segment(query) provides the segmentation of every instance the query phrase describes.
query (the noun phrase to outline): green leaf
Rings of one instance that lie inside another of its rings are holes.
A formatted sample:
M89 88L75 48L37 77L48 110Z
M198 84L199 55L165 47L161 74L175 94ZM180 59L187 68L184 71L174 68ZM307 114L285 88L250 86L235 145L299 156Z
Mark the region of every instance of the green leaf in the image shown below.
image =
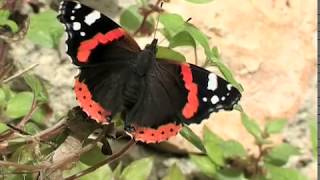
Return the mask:
M247 156L247 153L242 145L238 142L234 140L229 140L224 142L223 141L222 146L224 150L224 156L225 158L242 157Z
M270 165L267 165L267 173L268 171L267 179L270 180L304 180L309 179L303 175L298 171L294 169L287 168L283 168Z
M39 124L43 124L44 123L44 119L46 118L47 113L46 109L42 106L38 107L34 113L33 112L32 119L33 121Z
M80 160L83 163L89 166L90 166L94 165L99 162L106 158L106 156L101 152L101 148L100 148L97 146L96 145L93 149L81 155Z
M161 15L160 13L159 19L160 23L162 23L166 31L166 33L168 33L170 37L172 37L184 29L186 23L180 15L171 13L162 13Z
M211 53L209 52L212 50L210 50L208 37L197 28L193 25L189 23L185 23L185 30L192 36L194 40L200 44L204 49L205 54Z
M112 179L112 172L108 164L107 164L103 166L91 173L84 176L79 179L81 180L107 180ZM86 167L89 168L89 167L90 166Z
M215 66L218 67L219 70L223 75L228 82L229 82L241 92L244 90L241 84L236 81L233 74L226 65L221 62L221 60L217 61L216 62L211 59L215 59L213 58L208 58L214 62Z
M122 162L120 161L116 168L113 172L113 176L115 179L119 179L121 175L122 167Z
M204 142L212 142L217 144L221 144L225 141L223 139L216 134L209 130L208 127L204 126L203 129L204 135L203 133Z
M172 60L180 62L185 62L186 60L184 56L180 53L169 48L165 47L158 46L157 49L157 58L161 59L165 59Z
M141 8L137 5L131 5L123 11L123 12L120 16L120 24L126 29L132 32L135 32L141 25L143 20L143 16L139 13L139 8ZM150 17L148 17L146 22L146 26L149 30L153 29L154 25L154 22L152 18Z
M188 126L184 126L180 132L181 136L183 137L187 140L197 148L204 153L206 153L205 147L204 146L201 141L201 140Z
M225 164L224 159L224 151L220 144L212 142L205 142L204 144L208 155L211 160L216 164L220 166L223 166Z
M163 180L184 180L186 179L179 167L175 164L171 166L169 170L169 174L168 172L167 176L164 177Z
M41 131L41 130L36 124L32 122L28 122L24 127L24 131L25 131L30 134L32 134L32 135L37 133Z
M205 126L204 129L204 144L207 154L212 161L216 164L220 166L222 166L225 164L224 159L224 150L222 146L223 141L224 143L223 139L222 139L214 133L212 132Z
M25 75L24 78L25 81L35 94L36 100L40 102L44 103L48 101L48 94L45 88L42 83L36 76L32 75Z
M176 35L169 39L169 47L172 48L180 46L193 46L191 47L196 48L196 43L192 36L188 33L190 32L184 31L182 31L176 34Z
M0 90L0 107L5 105L6 103L6 96L5 92L1 87Z
M30 19L30 27L28 31L27 36L30 40L36 44L49 48L57 48L61 37L62 36L64 31L62 26L58 21L56 17L57 17L57 13L55 11L51 10L46 10L48 11L40 12L42 13L32 15Z
M32 105L33 99L33 93L29 92L22 92L15 95L15 96L8 101L7 107L5 111L5 114L10 118L19 118L25 116L30 110Z
M211 2L214 0L185 0L192 3L202 4Z
M150 174L152 169L153 163L153 159L151 158L144 158L133 162L128 166L124 169L121 175L121 179L124 180L146 180Z
M2 133L7 130L10 128L4 123L1 123L0 121L0 133Z
M206 156L198 155L190 155L191 161L199 168L201 172L203 172L206 176L211 177L213 178L217 170L217 166Z
M19 28L18 30L18 25L16 24L17 23L9 19L10 13L8 10L0 10L0 26L8 26L11 30L14 33L18 32Z
M318 148L317 133L317 121L315 120L311 120L309 126L310 132L310 136L312 144L313 154L316 159L317 157L318 151L317 146Z
M109 166L110 165L105 165L90 173L88 174L79 178L81 180L90 180L94 179L95 180L107 180L112 179L112 172ZM90 167L80 162L79 162L70 170L68 170L64 171L64 176L65 178L75 174L76 173L83 171L86 169Z
M241 112L241 119L242 123L246 129L250 134L254 136L257 142L260 143L263 141L262 134L262 132L260 128L257 123L253 120L252 120L243 112Z
M237 170L233 169L221 169L223 170L219 170L219 171L216 175L216 179L223 180L247 180L244 175L242 171Z
M273 120L268 122L265 127L265 132L269 134L271 134L280 133L283 129L287 123L287 120L281 119L277 120Z
M286 143L284 143L272 148L272 150L264 157L265 162L278 166L281 166L286 164L291 156L300 154L298 148Z

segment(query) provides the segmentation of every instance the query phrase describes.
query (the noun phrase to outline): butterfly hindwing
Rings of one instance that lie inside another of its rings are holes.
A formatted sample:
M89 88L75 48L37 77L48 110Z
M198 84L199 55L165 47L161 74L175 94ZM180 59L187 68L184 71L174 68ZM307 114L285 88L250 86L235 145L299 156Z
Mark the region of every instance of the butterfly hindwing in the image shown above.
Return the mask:
M191 123L199 123L203 120L209 117L212 112L216 112L221 109L227 110L231 110L240 98L240 92L226 81L213 73L197 66L185 63L180 64L159 60L153 68L151 68L145 83L147 86L144 93L143 99L141 104L137 104L138 108L131 117L126 119L131 121L126 123L133 125L134 131L130 133L140 141L148 143L161 142L173 136L180 131L182 123L190 124Z

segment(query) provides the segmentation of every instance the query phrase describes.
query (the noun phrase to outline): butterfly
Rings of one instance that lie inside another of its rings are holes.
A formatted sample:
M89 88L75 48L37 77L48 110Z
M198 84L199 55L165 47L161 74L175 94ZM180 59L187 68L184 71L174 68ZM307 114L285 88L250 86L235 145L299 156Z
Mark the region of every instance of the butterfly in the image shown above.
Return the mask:
M157 48L157 39L155 39L142 50L134 39L120 26L102 13L76 1L61 1L58 18L65 28L66 36L66 52L81 72L75 79L74 90L76 98L81 108L89 117L102 124L109 124L114 116L120 112L123 118L125 130L137 141L148 143L157 143L167 140L178 133L184 124L199 123L212 113L221 110L232 110L234 106L240 99L241 95L238 90L224 79L205 69L189 63L180 63L167 59L160 59L156 58Z

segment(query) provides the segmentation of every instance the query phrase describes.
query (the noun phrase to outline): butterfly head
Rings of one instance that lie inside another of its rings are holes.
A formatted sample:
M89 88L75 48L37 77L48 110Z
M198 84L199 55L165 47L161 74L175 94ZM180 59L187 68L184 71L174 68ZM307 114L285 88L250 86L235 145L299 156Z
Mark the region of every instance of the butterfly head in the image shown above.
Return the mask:
M145 48L145 50L148 50L155 54L156 54L157 50L157 45L158 39L154 39L151 43L152 44L147 44Z

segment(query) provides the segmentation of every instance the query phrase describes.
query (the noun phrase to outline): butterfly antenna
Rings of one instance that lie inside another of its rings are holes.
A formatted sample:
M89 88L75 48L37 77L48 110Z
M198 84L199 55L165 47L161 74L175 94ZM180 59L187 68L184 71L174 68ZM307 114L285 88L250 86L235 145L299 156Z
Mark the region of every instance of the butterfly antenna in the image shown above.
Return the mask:
M158 27L160 15L160 13L159 13L157 18L155 30L153 39L157 38L156 37L156 35ZM162 1L160 4L160 9L162 9L163 3Z

